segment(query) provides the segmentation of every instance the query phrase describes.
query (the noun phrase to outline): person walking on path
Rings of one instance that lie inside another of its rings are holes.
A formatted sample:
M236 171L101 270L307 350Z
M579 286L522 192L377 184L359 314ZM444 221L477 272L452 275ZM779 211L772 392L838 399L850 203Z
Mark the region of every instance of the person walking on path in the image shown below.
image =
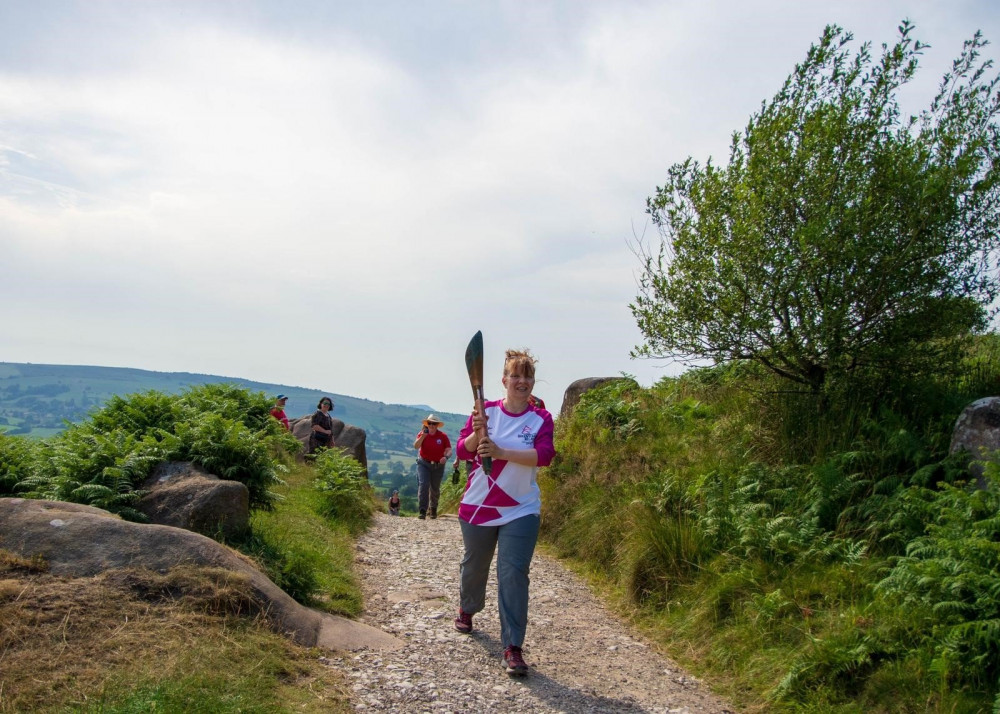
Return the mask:
M423 426L412 446L420 452L417 461L419 519L425 519L428 513L432 519L437 518L437 510L440 494L440 487L444 472L446 462L452 451L450 439L440 428L444 423L431 413L423 422Z
M388 510L390 515L397 516L399 515L401 502L398 490L393 490L388 502Z
M380 644L334 656L326 653L327 665L342 674L351 694L353 709L368 714L399 714L403 712L453 712L523 714L735 714L740 710L712 694L708 686L662 654L664 649L615 616L587 586L584 580L546 552L536 551L531 563L531 622L523 656L533 665L526 684L497 670L502 651L498 613L495 607L497 581L491 572L485 598L492 604L476 615L473 636L454 631L452 621L459 604L459 567L464 547L456 519L416 520L375 512L370 527L358 539L357 577L366 602L360 621L400 640L400 648L389 651Z
M311 418L312 430L309 440L309 454L314 454L318 448L331 448L334 444L332 436L333 432L333 421L330 413L335 405L330 397L323 397L317 405L317 410Z
M283 394L278 394L275 400L274 407L270 410L270 414L283 425L286 430L290 429L289 421L284 410L285 405L287 401L287 397Z
M536 479L538 466L548 466L555 454L553 439L553 420L550 412L530 404L531 392L535 382L535 358L526 350L506 350L502 380L506 392L504 399L484 402L482 414L476 407L461 431L457 446L459 459L476 459L462 498L458 512L464 545L464 554L460 568L460 609L454 625L459 632L472 633L472 616L484 609L488 575L495 551L497 555L497 589L504 665L509 675L524 676L529 671L521 653L527 625L529 571L539 531L541 503L540 492ZM481 460L484 456L492 458L491 474L485 474Z

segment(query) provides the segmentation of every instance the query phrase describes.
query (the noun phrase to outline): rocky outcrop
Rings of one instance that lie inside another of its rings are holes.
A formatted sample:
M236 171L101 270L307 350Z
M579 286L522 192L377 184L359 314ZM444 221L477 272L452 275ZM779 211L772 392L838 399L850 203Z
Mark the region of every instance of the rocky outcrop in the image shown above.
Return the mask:
M201 566L224 569L246 579L256 610L248 615L263 613L272 627L303 645L340 649L367 647L393 649L401 644L396 638L361 623L318 612L300 605L245 559L234 551L200 534L169 526L131 523L98 508L69 503L15 498L0 498L0 548L26 559L42 558L52 575L67 577L90 577L106 571L139 568L163 574L178 566Z
M968 452L970 459L969 467L970 476L975 479L980 487L986 486L983 480L984 468L981 461L1000 449L1000 397L988 397L976 401L967 406L956 421L949 451L955 453L962 451Z
M366 433L362 428L347 424L333 417L333 440L335 445L357 460L365 470L366 479L367 477ZM307 450L309 438L312 430L311 415L307 415L290 421L290 431L303 445L303 451Z
M565 391L560 414L560 418L568 416L579 401L582 395L589 390L607 383L627 379L622 377L594 377L579 379L571 383Z
M148 493L137 503L137 509L149 517L152 523L186 529L211 537L221 534L226 537L234 537L245 531L249 522L249 493L247 487L240 482L223 480L202 470L188 462L167 462L157 466L140 488Z

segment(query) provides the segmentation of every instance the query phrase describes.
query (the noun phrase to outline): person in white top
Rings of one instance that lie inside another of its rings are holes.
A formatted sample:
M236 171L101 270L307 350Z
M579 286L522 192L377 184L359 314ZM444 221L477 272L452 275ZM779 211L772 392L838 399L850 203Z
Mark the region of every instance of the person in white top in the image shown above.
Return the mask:
M458 459L475 460L459 508L459 515L465 549L460 571L460 609L454 625L459 632L472 633L472 616L484 608L487 578L495 551L497 558L498 603L504 652L503 662L509 675L523 676L529 671L522 654L527 622L529 571L539 530L541 502L536 477L538 467L547 466L555 455L553 440L553 419L548 411L530 402L535 380L535 358L526 350L507 350L505 357L502 381L506 394L502 400L484 402L482 413L475 409L462 430L457 445ZM492 459L491 475L485 474L481 461L484 456Z

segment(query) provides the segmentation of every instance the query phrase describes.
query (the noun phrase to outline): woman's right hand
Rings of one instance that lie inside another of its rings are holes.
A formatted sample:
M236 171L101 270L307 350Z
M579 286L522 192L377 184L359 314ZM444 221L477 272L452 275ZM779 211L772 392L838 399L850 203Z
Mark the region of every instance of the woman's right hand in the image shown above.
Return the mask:
M488 416L479 412L477 408L474 408L472 415L472 425L474 430L478 433L487 433L487 428Z

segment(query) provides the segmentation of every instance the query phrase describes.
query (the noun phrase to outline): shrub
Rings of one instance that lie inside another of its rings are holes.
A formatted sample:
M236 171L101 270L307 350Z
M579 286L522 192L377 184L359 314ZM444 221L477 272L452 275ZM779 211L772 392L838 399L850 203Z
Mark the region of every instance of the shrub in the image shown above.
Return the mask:
M86 424L73 427L41 448L47 467L36 469L34 474L22 480L19 488L28 496L86 504L116 513L127 519L142 522L149 520L133 507L144 493L136 489L145 479L155 464L163 460L166 455L164 444L149 435L140 437L118 428L105 432Z
M212 413L243 424L249 429L255 432L274 432L278 424L270 415L273 401L261 392L253 392L233 384L215 383L194 387L183 393L178 400L181 407L196 413Z
M36 442L32 442L22 437L5 435L0 432L0 497L17 495L19 484L34 472L36 459L34 446Z
M270 508L273 504L274 494L269 490L282 482L278 474L286 468L274 459L270 452L266 434L252 431L242 422L232 420L219 414L210 412L199 414L190 420L179 423L174 427L179 444L170 455L171 459L189 460L224 479L242 482L248 488L251 507Z
M184 418L178 397L152 390L123 396L116 395L107 400L102 408L91 413L86 423L96 432L107 432L118 429L135 435L156 434L163 432L172 432L174 425Z
M230 385L207 384L173 397L154 391L113 398L82 423L45 442L33 442L31 446L4 438L0 445L0 493L16 491L28 496L84 503L117 513L131 520L146 520L133 506L143 494L138 489L154 467L162 461L191 460L221 478L240 481L248 487L251 508L271 508L275 498L271 488L281 483L280 475L286 467L279 460L300 448L297 440L269 416L270 400L264 395Z
M372 490L364 476L364 469L358 461L335 448L321 451L315 461L316 478L315 487L323 496L323 508L326 514L348 525L352 532L360 532L369 521L376 508Z
M603 430L612 437L626 439L642 430L638 417L641 411L638 396L641 391L638 384L631 378L606 383L584 393L574 411L576 419L582 426L595 426Z
M907 490L901 497L902 503L915 502L917 508L931 514L925 534L908 543L905 555L895 558L892 570L876 587L886 607L904 609L911 614L912 635L931 655L931 669L943 684L966 683L976 686L995 684L1000 673L1000 540L1000 460L987 463L985 489L970 489L964 486L943 485L939 491L916 487ZM993 710L1000 708L999 694Z

